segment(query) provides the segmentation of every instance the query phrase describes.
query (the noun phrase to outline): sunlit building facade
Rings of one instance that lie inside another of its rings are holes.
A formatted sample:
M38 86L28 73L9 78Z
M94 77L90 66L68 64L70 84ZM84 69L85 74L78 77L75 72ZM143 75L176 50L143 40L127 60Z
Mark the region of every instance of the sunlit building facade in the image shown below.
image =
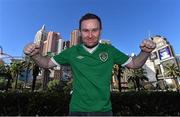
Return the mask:
M40 47L40 52L42 55L43 51L43 47L44 41L48 40L47 39L48 33L47 31L46 33L45 26L44 24L41 29L38 31L37 32L34 39L34 43L38 44Z
M55 55L58 53L58 46L60 35L60 34L55 32L49 31L51 32L48 32L47 40L45 41L44 42L44 48L43 49L44 55L54 56Z
M80 43L81 42L80 35L80 31L77 29L73 30L71 33L70 46L71 47Z
M161 81L166 85L171 84L173 83L172 78L165 75L165 67L168 63L178 65L177 59L176 58L175 53L172 46L165 37L158 35L154 36L150 38L156 43L156 48L151 52L151 56L148 59L143 67L145 68L147 72L147 77L151 80L149 81L154 81L161 82Z

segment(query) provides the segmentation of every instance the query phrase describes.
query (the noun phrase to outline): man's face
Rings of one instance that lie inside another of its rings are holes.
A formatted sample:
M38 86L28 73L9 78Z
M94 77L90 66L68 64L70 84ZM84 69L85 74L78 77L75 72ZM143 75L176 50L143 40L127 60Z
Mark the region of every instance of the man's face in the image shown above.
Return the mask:
M96 19L90 19L82 21L81 26L81 34L83 43L86 47L91 48L95 46L99 41L100 36L101 32L99 21Z

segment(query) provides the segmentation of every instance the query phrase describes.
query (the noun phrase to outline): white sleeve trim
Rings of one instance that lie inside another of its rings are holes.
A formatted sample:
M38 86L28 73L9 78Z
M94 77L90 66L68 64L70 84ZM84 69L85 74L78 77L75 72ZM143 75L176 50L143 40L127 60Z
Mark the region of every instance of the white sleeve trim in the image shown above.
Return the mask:
M55 61L53 57L51 57L51 61L58 66L60 66L60 64L59 64Z
M130 57L125 63L120 66L124 66L123 67L128 64L132 61L132 57Z

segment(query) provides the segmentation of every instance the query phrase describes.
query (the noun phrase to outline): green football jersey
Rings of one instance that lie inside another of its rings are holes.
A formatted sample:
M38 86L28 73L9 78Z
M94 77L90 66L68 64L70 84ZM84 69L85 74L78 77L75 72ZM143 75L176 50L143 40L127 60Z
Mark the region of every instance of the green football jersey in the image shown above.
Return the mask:
M53 57L56 63L64 65L64 64L68 64L71 66L73 75L73 91L70 104L70 111L73 112L102 112L111 111L110 90L110 84L112 76L112 69L114 64L119 64L121 65L125 63L129 58L129 57L112 46L110 45L103 44L99 44L95 51L93 53L89 53L83 46L84 45L77 45L65 50L59 54Z

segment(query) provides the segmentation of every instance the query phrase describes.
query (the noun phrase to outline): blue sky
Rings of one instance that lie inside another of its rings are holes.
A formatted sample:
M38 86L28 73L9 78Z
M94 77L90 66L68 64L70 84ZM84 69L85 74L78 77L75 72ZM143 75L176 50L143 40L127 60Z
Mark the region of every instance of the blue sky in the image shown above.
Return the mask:
M0 0L0 46L2 46L5 53L7 53L13 56L23 56L23 49L26 44L33 41L36 33L44 23L47 31L51 31L60 32L62 37L66 40L69 40L71 31L78 28L79 19L83 15L88 12L94 13L100 16L102 20L103 26L103 32L101 38L110 40L115 47L127 54L133 53L138 54L140 50L139 47L140 44L143 39L148 38L148 31L152 36L156 35L160 35L166 37L173 46L176 54L180 54L180 0Z

